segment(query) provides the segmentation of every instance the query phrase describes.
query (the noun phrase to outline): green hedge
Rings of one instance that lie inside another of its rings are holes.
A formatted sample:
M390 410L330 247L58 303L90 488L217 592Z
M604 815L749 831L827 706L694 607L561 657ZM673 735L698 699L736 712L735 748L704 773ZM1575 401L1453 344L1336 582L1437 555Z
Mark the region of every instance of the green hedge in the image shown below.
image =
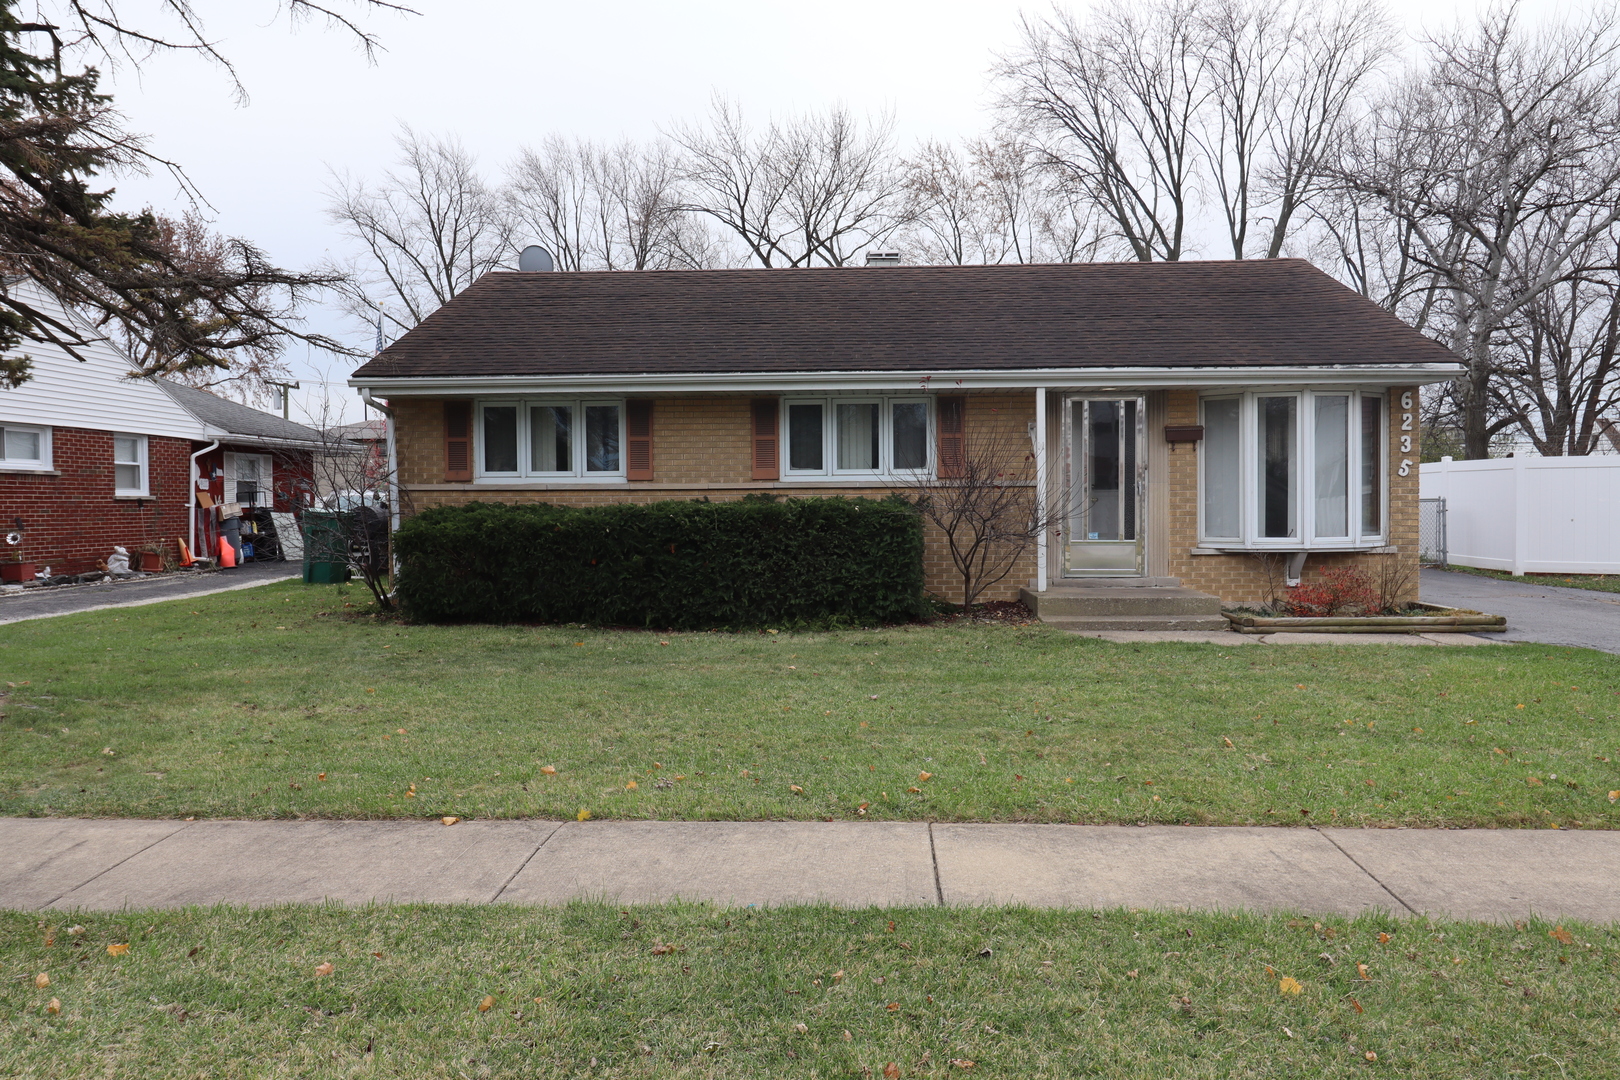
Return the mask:
M908 619L924 613L922 519L904 499L746 497L734 502L682 501L575 508L547 505L476 504L432 508L405 521L396 535L400 602L409 616L422 621L565 622L689 629L754 626L871 625Z

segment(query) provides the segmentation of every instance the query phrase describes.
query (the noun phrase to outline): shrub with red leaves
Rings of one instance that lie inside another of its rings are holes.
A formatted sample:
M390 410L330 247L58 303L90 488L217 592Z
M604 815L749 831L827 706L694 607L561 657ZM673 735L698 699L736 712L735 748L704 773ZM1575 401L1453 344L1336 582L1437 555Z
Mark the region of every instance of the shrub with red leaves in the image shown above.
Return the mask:
M1355 567L1335 567L1322 571L1320 582L1291 586L1279 606L1289 615L1297 617L1327 617L1349 613L1374 614L1379 608L1379 599L1366 574Z

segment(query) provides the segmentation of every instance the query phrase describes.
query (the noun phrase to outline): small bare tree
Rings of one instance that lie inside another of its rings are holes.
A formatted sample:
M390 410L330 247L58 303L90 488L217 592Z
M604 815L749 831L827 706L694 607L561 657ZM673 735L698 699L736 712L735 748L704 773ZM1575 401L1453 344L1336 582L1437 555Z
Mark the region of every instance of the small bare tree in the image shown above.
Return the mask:
M309 422L321 435L311 459L309 476L293 500L307 506L304 532L305 556L312 561L341 565L365 584L381 610L389 612L396 610L391 542L393 523L400 512L409 508L409 499L390 466L387 448L391 418L371 419L355 424L338 423L339 411L329 399L322 398L315 407ZM283 469L277 471L290 476L299 470Z
M938 478L925 475L891 480L890 489L910 499L928 522L938 529L944 537L952 565L961 582L963 607L971 607L986 590L1005 579L1043 536L1066 519L1066 501L1052 498L1043 505L1037 497L1038 485L1046 479L1027 436L1003 424L987 424L963 434L959 454L943 451Z

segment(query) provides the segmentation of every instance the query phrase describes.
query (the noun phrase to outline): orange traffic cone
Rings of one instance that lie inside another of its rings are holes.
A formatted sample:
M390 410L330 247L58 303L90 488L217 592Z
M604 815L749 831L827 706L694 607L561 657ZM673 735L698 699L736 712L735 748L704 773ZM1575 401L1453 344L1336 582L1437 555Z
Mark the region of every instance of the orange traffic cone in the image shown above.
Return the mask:
M236 564L236 557L234 549L226 538L220 537L219 542L220 568L234 568Z
M176 542L178 546L180 555L180 565L184 567L188 567L194 564L195 560L184 540L177 538Z

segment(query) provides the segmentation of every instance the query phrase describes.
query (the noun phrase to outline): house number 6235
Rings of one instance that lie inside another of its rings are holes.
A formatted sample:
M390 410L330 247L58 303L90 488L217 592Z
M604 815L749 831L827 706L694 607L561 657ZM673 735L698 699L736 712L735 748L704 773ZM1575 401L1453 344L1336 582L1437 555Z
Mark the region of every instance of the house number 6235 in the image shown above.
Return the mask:
M1405 454L1411 453L1414 427L1414 414L1412 410L1414 406L1413 394L1409 391L1402 393L1400 400L1402 416L1400 442L1400 453ZM1410 475L1413 462L1408 458L1403 457L1399 463L1398 476L1405 477Z

